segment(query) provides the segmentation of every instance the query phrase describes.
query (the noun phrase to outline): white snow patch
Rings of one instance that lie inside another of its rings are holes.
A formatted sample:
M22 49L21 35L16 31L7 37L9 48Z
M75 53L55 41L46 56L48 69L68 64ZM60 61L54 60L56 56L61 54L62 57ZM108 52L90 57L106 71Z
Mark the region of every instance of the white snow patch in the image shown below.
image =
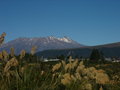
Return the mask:
M62 38L58 38L58 40L68 43L71 43L73 41L65 37Z

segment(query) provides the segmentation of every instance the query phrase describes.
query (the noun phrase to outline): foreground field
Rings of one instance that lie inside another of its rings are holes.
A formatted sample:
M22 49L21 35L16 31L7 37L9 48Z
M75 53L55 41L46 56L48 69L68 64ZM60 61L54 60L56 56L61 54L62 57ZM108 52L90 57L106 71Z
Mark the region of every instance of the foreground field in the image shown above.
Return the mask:
M31 55L25 54L25 53L24 49L19 56L14 56L14 53L11 52L9 55L6 51L2 51L0 54L0 90L120 90L120 63L105 62L99 63L95 63L88 61L81 61L77 59L72 59L72 57L70 57L67 61L63 60L61 60L57 62L41 62L37 57L32 54Z

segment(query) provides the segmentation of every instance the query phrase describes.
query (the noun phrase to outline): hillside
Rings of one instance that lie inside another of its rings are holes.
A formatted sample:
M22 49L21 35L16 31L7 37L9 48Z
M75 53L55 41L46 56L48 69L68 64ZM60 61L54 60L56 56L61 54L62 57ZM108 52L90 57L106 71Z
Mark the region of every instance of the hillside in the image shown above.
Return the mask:
M77 56L81 57L81 56L85 57L89 57L91 53L92 49L96 48L97 49L103 52L103 54L107 57L120 57L120 42L115 43L109 44L95 46L87 47L77 48L73 49L69 49L55 50L48 50L37 53L37 55L47 57L55 57L61 55L67 56L66 55L68 56L71 55L73 56Z

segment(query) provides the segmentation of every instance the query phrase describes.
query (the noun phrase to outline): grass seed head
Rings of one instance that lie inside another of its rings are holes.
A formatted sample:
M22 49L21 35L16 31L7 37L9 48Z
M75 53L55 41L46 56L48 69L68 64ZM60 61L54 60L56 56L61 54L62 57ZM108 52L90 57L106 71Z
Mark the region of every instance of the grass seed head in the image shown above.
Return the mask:
M69 63L72 63L72 56L70 56L69 59Z
M75 73L75 75L76 79L81 80L82 78L80 74L79 73Z
M74 81L76 81L76 77L73 75L71 75L71 79Z
M9 69L13 66L17 66L18 64L18 60L15 58L13 58L9 60L5 66L4 71L5 72L9 71Z
M63 78L62 80L61 78L61 83L64 85L70 85L71 83L76 81L77 80L75 76L74 75L70 75L70 73L66 73L62 76Z
M82 60L79 64L79 65L83 65L83 61Z
M67 79L71 80L71 77L69 73L65 73L63 76L63 78L67 78Z
M61 65L61 63L57 63L59 64L54 65L52 69L52 73L53 72L57 70L60 69Z
M72 69L72 63L68 63L65 67L65 71L67 72L67 71Z
M4 62L5 60L6 62L9 58L9 55L4 49L2 52Z
M83 88L85 89L83 90L92 90L92 85L88 83L89 84L85 84Z
M61 79L61 83L64 85L69 85L70 84L72 79L71 78L70 74L69 73L65 73L63 76L63 79Z
M25 56L26 52L25 50L22 50L20 54L20 59L21 59Z
M76 59L72 64L72 68L73 70L76 66L77 68L78 63L78 59Z
M61 83L64 85L69 85L71 82L67 79L61 79Z
M77 74L78 73L84 72L83 71L85 67L85 66L81 64L81 65L78 66L76 70Z
M65 68L66 64L66 63L63 59L62 62L61 62L64 68Z
M107 84L105 83L109 82L109 78L107 74L103 73L96 73L96 83L101 84Z
M15 54L14 48L12 48L11 47L10 52L11 57L14 57L14 52Z
M5 36L6 36L6 33L4 31L1 36L0 34L0 46L3 44Z
M35 46L34 45L31 49L31 54L34 55L36 51L37 47Z

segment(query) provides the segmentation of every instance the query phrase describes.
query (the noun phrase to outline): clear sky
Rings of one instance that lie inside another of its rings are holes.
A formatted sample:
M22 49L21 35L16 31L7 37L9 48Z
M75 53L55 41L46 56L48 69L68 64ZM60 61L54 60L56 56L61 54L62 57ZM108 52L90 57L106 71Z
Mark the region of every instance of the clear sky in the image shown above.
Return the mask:
M116 42L120 42L120 0L0 0L0 33L5 32L7 33L6 41L9 41L19 37L40 37L53 36L60 37L67 36L78 42L82 44L89 45L95 45L109 43Z

